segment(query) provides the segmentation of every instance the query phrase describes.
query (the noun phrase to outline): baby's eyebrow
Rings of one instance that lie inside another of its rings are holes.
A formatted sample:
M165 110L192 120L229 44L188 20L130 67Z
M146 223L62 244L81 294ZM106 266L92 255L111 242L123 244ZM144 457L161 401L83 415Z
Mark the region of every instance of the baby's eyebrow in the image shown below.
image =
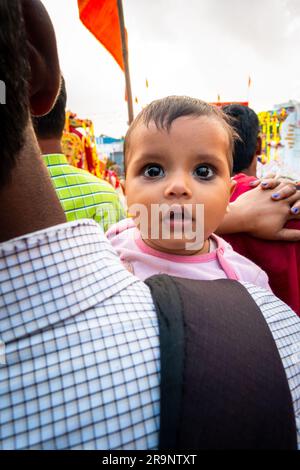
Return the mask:
M222 162L227 161L227 156L225 155L221 157L221 156L214 154L198 154L195 156L195 160L199 160L209 162L213 162L217 161Z
M139 156L137 160L135 161L140 163L142 161L148 162L159 161L165 160L165 155L162 153L146 153L139 155Z
M217 154L211 153L197 153L196 152L195 157L202 158L209 158L211 159L220 158Z

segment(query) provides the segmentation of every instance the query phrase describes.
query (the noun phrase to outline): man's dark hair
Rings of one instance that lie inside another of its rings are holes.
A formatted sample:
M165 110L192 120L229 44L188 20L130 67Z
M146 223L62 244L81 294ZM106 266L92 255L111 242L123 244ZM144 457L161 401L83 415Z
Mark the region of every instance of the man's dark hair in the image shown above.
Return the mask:
M249 168L255 156L258 142L259 125L258 116L251 108L237 104L231 104L233 105L224 106L223 109L224 113L233 118L233 126L240 139L235 141L233 156L233 173L236 174Z
M35 132L38 139L61 139L65 125L66 113L67 92L66 91L65 81L63 77L61 77L61 86L59 95L53 108L49 113L43 116L39 117L33 117L32 120Z
M229 143L227 156L230 168L232 171L232 154L236 135L231 125L231 119L221 111L222 110L201 100L185 96L171 96L154 101L144 108L135 119L129 128L125 137L124 148L125 171L130 146L131 136L135 128L142 123L148 127L150 122L154 122L155 126L160 129L169 131L173 122L178 118L187 116L200 117L204 116L214 118L220 122L227 134Z
M0 79L5 90L5 104L0 104L0 188L9 181L11 175L19 153L24 143L24 131L29 118L29 107L28 84L30 72L26 35L21 2L18 0L0 0Z

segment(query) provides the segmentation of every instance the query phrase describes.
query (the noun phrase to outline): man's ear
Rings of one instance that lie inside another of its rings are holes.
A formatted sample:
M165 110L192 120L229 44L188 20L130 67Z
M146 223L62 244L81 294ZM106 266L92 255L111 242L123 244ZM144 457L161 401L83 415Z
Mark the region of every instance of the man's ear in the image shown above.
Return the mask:
M48 113L52 108L59 92L60 82L61 76L58 57L55 33L49 16L45 8L39 0L21 0L22 4L24 20L27 33L27 37L29 53L29 58L31 70L30 87L30 98L31 114L35 116L40 116Z

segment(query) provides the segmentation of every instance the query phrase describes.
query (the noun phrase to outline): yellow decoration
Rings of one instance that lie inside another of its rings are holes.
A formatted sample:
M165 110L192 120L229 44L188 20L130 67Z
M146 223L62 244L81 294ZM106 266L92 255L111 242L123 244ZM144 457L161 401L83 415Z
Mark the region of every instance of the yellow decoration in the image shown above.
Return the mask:
M87 170L96 176L100 178L104 177L106 167L105 163L101 162L97 153L93 122L87 119L80 119L74 114L70 112L66 112L66 118L65 131L63 136L62 143L63 150L71 164L73 165Z

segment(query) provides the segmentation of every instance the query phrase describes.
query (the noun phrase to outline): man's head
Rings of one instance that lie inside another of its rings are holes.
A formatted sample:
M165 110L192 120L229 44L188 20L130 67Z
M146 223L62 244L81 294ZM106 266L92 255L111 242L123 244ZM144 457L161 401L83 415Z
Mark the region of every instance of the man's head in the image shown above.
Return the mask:
M51 22L45 9L39 0L0 0L0 80L5 83L6 93L6 104L0 104L0 189L9 181L24 144L25 136L29 126L30 112L34 115L43 115L51 109L57 94L60 78L55 36Z
M237 104L233 104L224 107L223 110L225 114L233 118L232 124L240 138L235 143L233 155L233 173L236 174L242 172L249 172L249 168L254 170L250 173L255 176L256 168L256 158L258 142L259 124L258 118L255 112L251 108Z
M67 95L65 83L63 76L61 79L61 86L59 95L54 106L51 111L47 114L43 116L37 117L33 117L32 120L35 132L37 137L39 141L44 140L48 140L52 139L60 141L62 137L65 124L66 109Z

